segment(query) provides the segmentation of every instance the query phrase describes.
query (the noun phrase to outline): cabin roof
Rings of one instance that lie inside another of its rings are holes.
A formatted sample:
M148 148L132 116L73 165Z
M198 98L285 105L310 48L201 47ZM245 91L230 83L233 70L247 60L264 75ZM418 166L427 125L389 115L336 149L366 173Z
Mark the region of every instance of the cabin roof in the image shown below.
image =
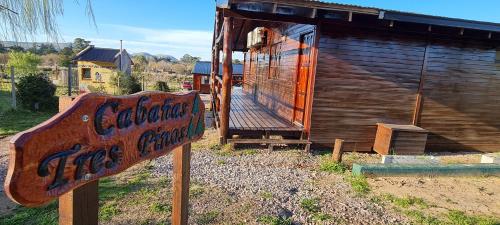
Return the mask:
M92 45L89 45L88 47L78 53L73 59L73 60L78 61L83 61L102 62L115 63L118 59L119 61L120 54L120 50L118 49L106 48L102 48L96 47ZM125 56L129 57L130 60L130 55L125 51L127 50L123 50Z
M314 0L254 0L250 1L242 0L217 0L217 10L223 11L225 15L231 16L241 20L253 20L254 22L244 24L238 21L235 22L235 27L240 27L243 35L255 27L265 25L265 23L280 22L286 22L306 24L318 24L318 20L325 21L358 22L363 23L370 17L373 21L386 22L392 26L393 22L408 24L420 24L428 26L447 27L457 29L456 34L464 34L463 30L470 30L474 31L485 32L486 34L479 33L480 38L489 39L500 39L500 23L487 22L455 18L406 12L379 8L336 3ZM239 35L233 35L238 39L234 42L242 41ZM241 49L245 46L237 45L235 49Z
M197 61L192 71L192 74L196 74L207 75L207 76L211 74L211 62L209 61ZM236 75L242 75L243 73L243 65L241 64L233 64L233 74ZM223 72L222 71L222 64L220 64L219 67L219 74L220 76Z
M286 16L300 16L312 18L326 18L335 19L341 17L341 12L360 14L378 15L379 19L405 22L420 23L432 25L453 27L469 29L480 30L495 32L500 32L500 24L496 23L462 19L400 11L371 7L367 7L356 5L343 4L314 0L254 0L250 2L241 0L217 0L217 6L220 8L225 8L245 11L271 13Z

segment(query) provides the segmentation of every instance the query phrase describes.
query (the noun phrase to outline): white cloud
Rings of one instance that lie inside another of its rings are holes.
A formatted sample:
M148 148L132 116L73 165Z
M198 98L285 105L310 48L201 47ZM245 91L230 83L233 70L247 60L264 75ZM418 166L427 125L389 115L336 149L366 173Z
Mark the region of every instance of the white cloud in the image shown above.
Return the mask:
M208 31L198 30L161 29L156 29L110 24L104 24L103 27L107 27L118 32L124 41L124 46L130 53L147 52L154 54L165 54L172 55L177 58L181 57L185 54L202 57L203 60L209 60L211 57L212 32ZM96 38L87 38L90 40L96 45L113 46L115 47L119 45L119 40Z

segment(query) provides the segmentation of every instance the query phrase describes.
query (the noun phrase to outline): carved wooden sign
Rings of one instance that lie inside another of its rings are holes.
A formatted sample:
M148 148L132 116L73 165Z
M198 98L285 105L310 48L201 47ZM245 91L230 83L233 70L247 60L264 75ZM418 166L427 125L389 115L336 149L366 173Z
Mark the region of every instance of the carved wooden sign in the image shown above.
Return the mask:
M48 202L67 192L96 179L116 174L142 161L165 155L175 148L201 138L204 132L204 105L196 91L185 94L173 94L162 92L142 92L134 95L118 97L98 94L87 94L77 97L69 107L49 120L33 128L18 134L11 139L9 168L5 184L5 191L11 199L25 206L37 206Z

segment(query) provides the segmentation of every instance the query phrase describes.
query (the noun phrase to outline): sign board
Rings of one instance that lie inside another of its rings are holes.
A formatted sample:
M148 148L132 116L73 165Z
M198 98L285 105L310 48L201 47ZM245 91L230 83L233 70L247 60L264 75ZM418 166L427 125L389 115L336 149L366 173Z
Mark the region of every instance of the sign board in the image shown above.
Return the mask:
M204 132L204 104L196 92L184 94L174 94L162 92L143 92L128 96L112 96L92 93L78 96L69 107L49 120L33 128L18 134L11 139L9 166L5 186L6 193L13 200L25 206L37 206L48 202L78 187L97 179L118 173L142 161L159 157L168 153L173 149L201 138Z

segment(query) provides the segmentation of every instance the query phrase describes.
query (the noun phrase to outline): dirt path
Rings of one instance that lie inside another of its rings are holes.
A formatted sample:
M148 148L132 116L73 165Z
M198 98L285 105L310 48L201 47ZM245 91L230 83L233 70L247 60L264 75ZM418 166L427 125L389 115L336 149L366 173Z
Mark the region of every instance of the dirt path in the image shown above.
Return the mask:
M3 188L8 166L8 151L9 141L11 137L9 136L0 139L0 193L0 215L4 215L10 213L15 206L15 203L14 203L6 196Z

